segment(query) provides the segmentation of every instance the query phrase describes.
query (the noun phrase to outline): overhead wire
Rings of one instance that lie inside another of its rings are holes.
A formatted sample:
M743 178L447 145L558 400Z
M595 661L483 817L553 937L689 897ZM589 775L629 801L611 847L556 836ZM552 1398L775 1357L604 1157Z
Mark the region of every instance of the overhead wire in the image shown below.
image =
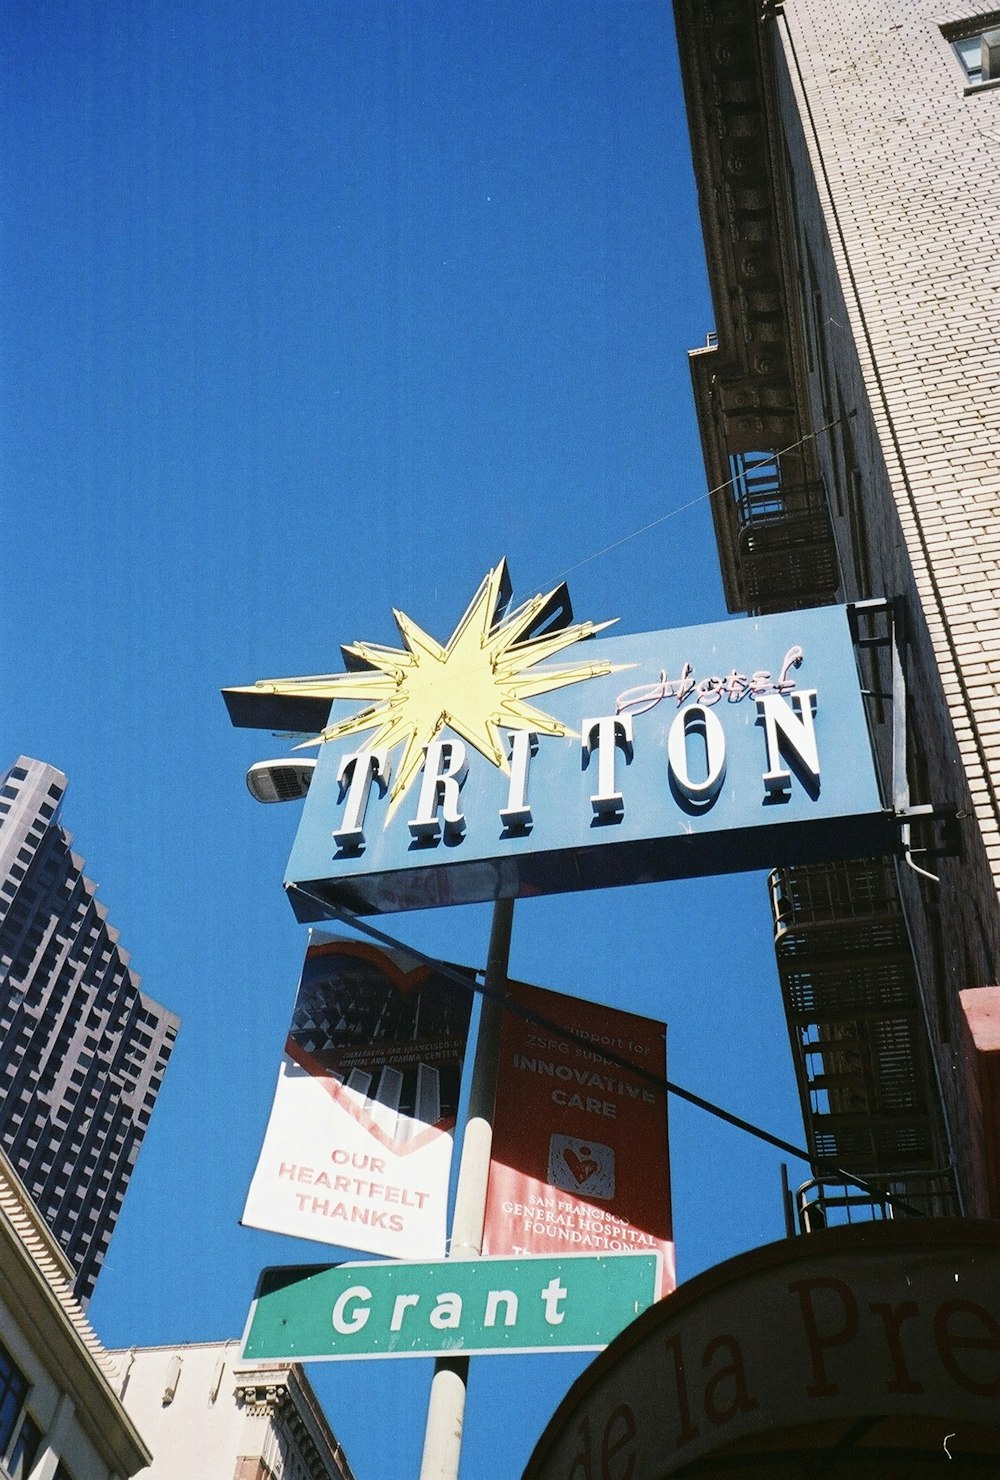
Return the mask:
M541 584L545 586L558 585L576 571L606 555L731 487L738 480L734 476L625 535L578 561L566 569L559 575ZM841 421L842 417L838 416L815 430L802 436L794 442L774 451L772 455L776 462L788 454L829 431Z
M872 1186L870 1182L814 1155L807 1149L796 1145L698 1094L571 1029L532 1010L504 993L492 990L483 983L471 981L466 972L399 939L371 924L354 912L335 905L300 884L286 883L286 892L299 894L321 908L326 918L355 929L388 948L404 952L458 985L462 990L503 1002L504 1009L516 1016L581 1047L615 1067L666 1093L684 1101L731 1126L808 1165L814 1176L828 1176L862 1191L873 1200L914 1216L922 1216L921 1210L892 1195Z
M401 950L455 982L461 988L481 996L502 996L505 1010L584 1048L616 1067L788 1155L807 1164L814 1176L828 1176L862 1191L873 1200L910 1215L922 1216L922 1211L856 1175L779 1136L667 1078L652 1071L535 1012L504 994L497 994L480 982L471 982L467 974L372 925L352 911L334 905L299 884L289 883L285 887L320 906L326 917L361 932L391 949ZM558 585L571 574L733 486L737 480L734 476L579 560L544 585ZM834 428L843 418L839 416L772 453L776 461Z

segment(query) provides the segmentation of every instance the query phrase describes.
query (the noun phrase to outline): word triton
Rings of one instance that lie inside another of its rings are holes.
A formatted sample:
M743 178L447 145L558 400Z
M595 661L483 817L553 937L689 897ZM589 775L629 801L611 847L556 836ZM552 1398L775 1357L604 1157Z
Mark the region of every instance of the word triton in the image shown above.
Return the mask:
M820 767L814 723L816 690L793 691L790 704L773 693L757 700L757 714L764 728L767 758L761 776L765 797L780 799L791 791L793 765L804 787L819 795ZM725 730L709 706L697 702L680 710L667 731L667 780L680 805L703 810L715 804L725 779L727 763ZM468 826L460 795L468 773L468 750L461 738L437 739L426 746L417 813L407 824L413 839L436 844L443 838L459 841ZM620 749L628 761L635 738L631 712L582 720L582 765L585 770L594 756L598 789L589 798L595 815L614 818L624 812L624 797L617 784L616 755ZM391 779L388 752L380 750L346 754L340 760L337 778L345 798L343 819L331 834L342 850L360 850L366 845L363 825L373 785L385 796ZM529 760L539 746L537 733L524 730L509 732L511 766L506 804L497 810L501 829L529 831L534 819L528 799ZM700 772L691 750L702 751Z
M623 884L879 853L889 845L888 814L880 802L847 614L844 609L824 608L691 629L589 640L591 676L547 695L548 727L493 718L497 757L487 757L469 731L446 723L424 746L407 792L394 779L410 750L341 739L322 744L287 873L293 905L302 920L322 918L320 900L363 913Z

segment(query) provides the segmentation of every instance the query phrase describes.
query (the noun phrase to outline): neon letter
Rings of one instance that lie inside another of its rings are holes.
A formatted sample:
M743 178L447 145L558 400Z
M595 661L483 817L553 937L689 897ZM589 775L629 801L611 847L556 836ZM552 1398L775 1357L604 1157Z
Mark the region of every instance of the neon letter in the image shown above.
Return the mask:
M758 723L764 722L766 739L767 770L762 777L767 795L777 799L786 799L791 789L791 776L789 770L781 764L782 752L796 763L804 784L813 794L818 794L820 783L820 766L813 719L816 707L816 690L797 690L789 696L798 713L792 713L783 697L773 693L757 698Z
M385 794L389 773L388 751L379 750L350 754L341 758L337 773L337 782L342 788L346 786L346 803L341 826L333 831L333 837L341 849L361 849L365 842L363 828L365 815L373 781L378 781L380 794Z
M506 829L527 829L532 823L532 812L527 800L527 788L529 761L537 749L538 744L537 735L532 731L519 730L510 732L511 750L510 760L511 764L507 805L500 810L500 819Z
M460 739L440 739L431 742L426 748L424 769L416 817L407 824L413 837L437 840L440 832L438 809L441 807L445 833L460 837L465 829L465 819L460 809L460 789L467 772L466 748Z
M721 723L712 710L699 703L680 710L671 725L668 737L668 758L670 774L677 789L690 805L705 808L714 802L725 778L726 768L726 747L725 736ZM689 733L699 734L704 742L707 773L703 781L693 781L688 767L687 740Z
M620 743L628 761L631 757L633 734L633 725L631 712L617 716L607 716L585 720L582 727L583 744L586 764L594 748L594 736L598 755L598 792L590 797L594 812L600 816L613 816L623 811L623 798L621 793L615 790L615 752Z

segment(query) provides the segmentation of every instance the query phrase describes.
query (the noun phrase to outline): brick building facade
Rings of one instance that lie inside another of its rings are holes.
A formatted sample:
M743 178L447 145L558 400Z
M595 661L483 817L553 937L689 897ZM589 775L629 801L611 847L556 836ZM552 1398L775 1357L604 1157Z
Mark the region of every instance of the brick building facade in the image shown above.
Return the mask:
M675 10L717 330L690 361L727 595L732 611L768 611L839 602L865 603L856 619L884 800L903 814L897 860L781 871L772 880L778 962L807 1130L818 1165L837 1164L930 1211L999 1215L988 1181L1000 1139L979 1092L1000 1039L1000 909L1000 705L1000 460L992 444L1000 382L1000 342L987 312L999 257L1000 13L965 4L885 0L860 8L843 0L790 0L786 5L676 0ZM908 812L931 805L945 815Z

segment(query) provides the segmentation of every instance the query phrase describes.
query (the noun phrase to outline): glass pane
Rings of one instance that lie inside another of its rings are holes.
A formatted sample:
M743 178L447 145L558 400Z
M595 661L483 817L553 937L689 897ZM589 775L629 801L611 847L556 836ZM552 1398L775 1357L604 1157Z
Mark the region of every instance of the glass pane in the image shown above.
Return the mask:
M0 1399L0 1453L5 1451L13 1433L20 1410L22 1395L14 1387L9 1387Z
M976 35L955 40L952 44L970 80L980 80L982 76L981 35Z
M0 1454L5 1453L15 1427L27 1390L27 1383L5 1349L0 1345Z
M41 1433L31 1416L26 1414L19 1434L8 1464L11 1480L26 1480L34 1464L41 1441Z

